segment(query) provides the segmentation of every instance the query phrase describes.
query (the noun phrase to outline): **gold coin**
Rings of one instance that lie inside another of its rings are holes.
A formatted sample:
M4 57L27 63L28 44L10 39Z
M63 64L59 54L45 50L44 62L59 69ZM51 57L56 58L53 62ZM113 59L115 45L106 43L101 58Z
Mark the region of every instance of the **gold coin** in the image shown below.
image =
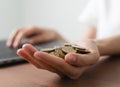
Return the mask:
M58 55L58 57L64 58L65 54L63 52L61 47L57 48L55 50L56 55Z
M56 49L52 48L46 48L48 49L43 49L40 51L45 52L49 53L54 51Z
M65 43L64 46L73 46L69 43Z
M73 52L71 53L76 53L76 51L73 47L69 46L64 46L63 48L62 46L62 51L67 54L68 53Z
M82 48L77 45L74 45L73 43L72 47L77 50L77 49L80 50L87 50L84 48Z
M84 48L78 47L80 46L73 44L67 43L62 46L53 48L45 49L41 50L44 52L46 52L52 55L62 58L64 58L66 54L71 53L69 52L74 53L85 54L90 53L90 51Z

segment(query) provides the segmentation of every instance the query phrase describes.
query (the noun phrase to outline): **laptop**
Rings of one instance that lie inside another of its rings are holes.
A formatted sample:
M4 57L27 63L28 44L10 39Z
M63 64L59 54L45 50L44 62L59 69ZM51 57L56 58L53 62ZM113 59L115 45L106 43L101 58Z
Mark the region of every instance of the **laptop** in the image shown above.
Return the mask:
M14 49L6 47L6 44L7 40L0 40L0 66L11 64L15 63L26 62L26 60L22 58L19 57L16 53L17 49ZM51 48L55 46L59 46L64 44L64 42L60 41L50 41L45 43L35 44L34 46L39 50L46 48ZM22 43L20 47L19 48L23 47L22 46L22 44L23 44L26 42Z

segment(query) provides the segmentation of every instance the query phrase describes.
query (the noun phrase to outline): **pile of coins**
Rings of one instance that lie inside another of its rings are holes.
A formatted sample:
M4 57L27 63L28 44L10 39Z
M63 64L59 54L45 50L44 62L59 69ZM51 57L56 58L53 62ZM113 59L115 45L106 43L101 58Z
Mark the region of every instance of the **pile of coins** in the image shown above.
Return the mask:
M78 45L70 44L66 43L68 44L64 44L64 46L57 47L46 49L41 50L44 52L50 53L49 54L57 56L61 58L64 58L66 54L71 53L76 53L83 54L87 54L91 52L89 51L88 50L84 48L80 48Z

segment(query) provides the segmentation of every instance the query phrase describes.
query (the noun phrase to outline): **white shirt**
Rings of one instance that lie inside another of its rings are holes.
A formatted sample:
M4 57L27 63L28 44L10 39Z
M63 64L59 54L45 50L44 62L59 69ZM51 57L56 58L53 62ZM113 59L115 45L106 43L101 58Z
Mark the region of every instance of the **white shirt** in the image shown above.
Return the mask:
M86 23L84 24L95 26L97 30L97 38L104 38L112 36L118 34L120 34L120 0L91 0L88 4L87 6L82 13L79 18L79 19L81 23Z

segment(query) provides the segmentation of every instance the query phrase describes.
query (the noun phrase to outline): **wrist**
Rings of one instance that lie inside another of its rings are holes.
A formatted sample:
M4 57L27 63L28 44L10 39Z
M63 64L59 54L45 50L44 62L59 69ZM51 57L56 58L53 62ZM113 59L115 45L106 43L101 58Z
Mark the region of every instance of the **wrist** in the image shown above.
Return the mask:
M98 50L100 54L100 56L104 56L107 55L108 51L107 53L107 48L105 47L107 47L103 40L95 40L96 44L98 48Z

